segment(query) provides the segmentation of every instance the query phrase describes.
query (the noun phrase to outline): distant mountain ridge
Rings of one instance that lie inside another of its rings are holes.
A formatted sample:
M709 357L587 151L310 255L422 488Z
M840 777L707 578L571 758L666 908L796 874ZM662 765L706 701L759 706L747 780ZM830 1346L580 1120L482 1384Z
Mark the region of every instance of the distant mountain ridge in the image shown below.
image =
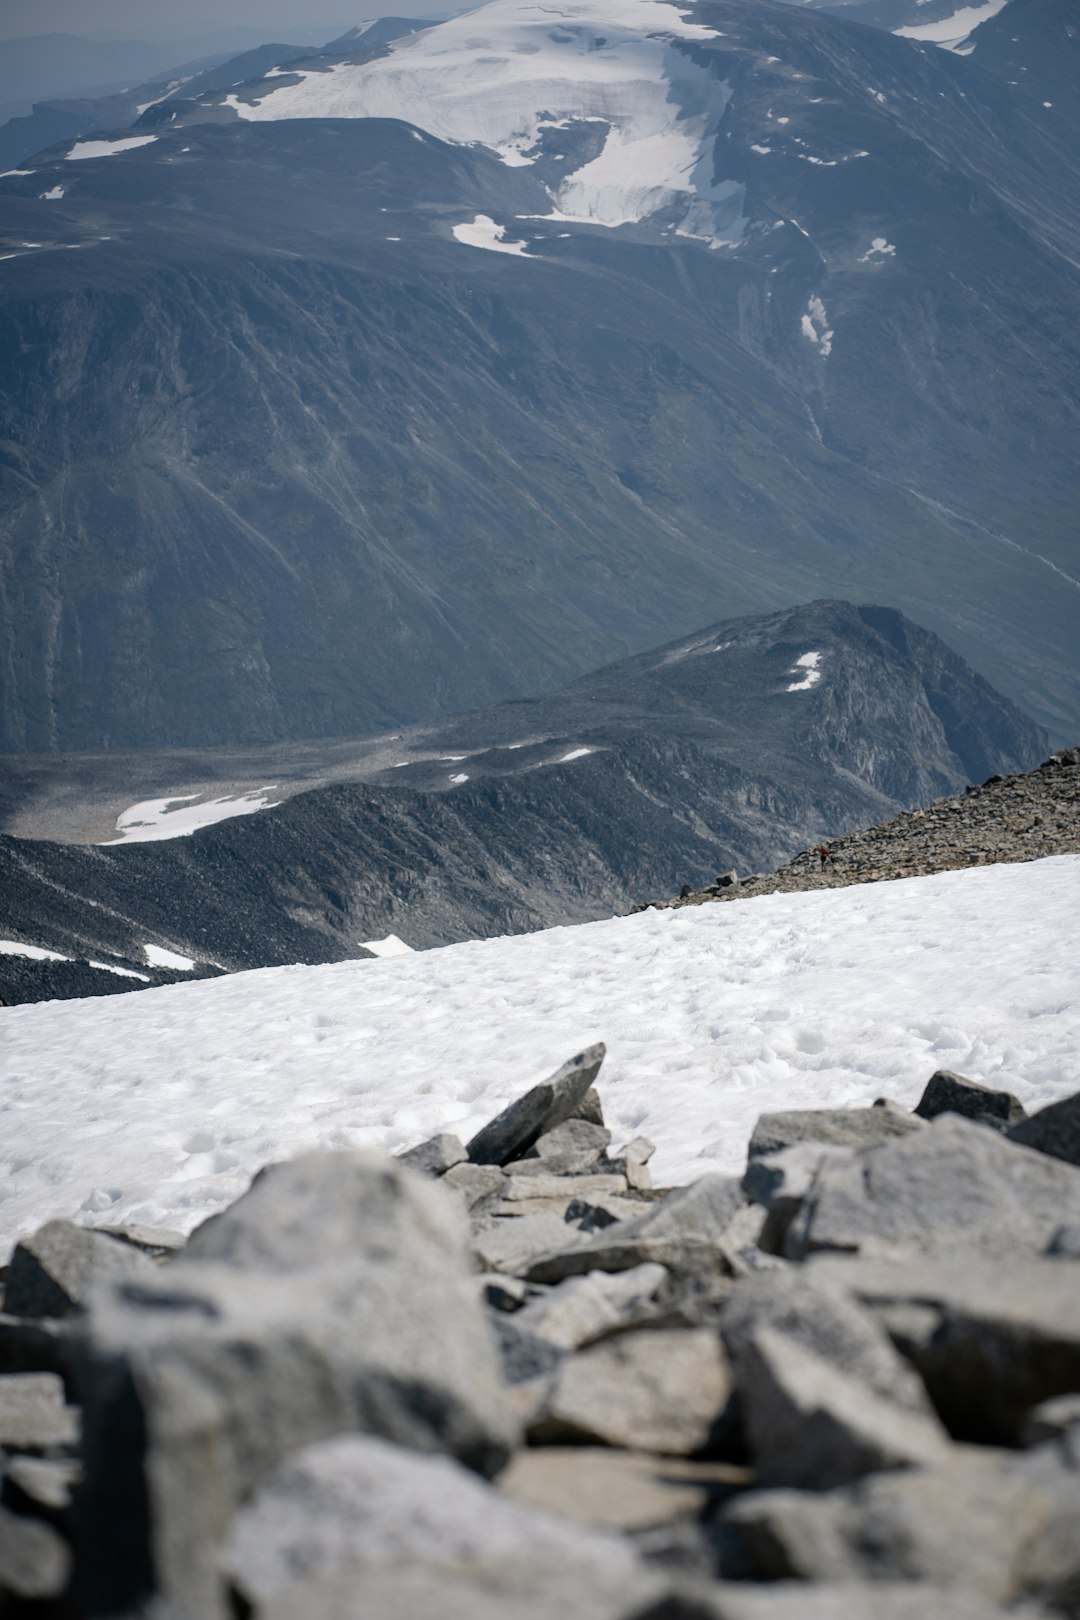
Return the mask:
M326 744L328 756L354 778L301 792L303 777L274 785L283 804L170 841L91 847L0 837L0 937L73 958L69 963L0 956L0 987L10 1000L131 989L136 982L85 964L94 959L159 984L185 975L154 964L145 947L180 954L210 971L354 958L391 933L416 948L597 918L731 867L766 870L823 835L878 822L994 773L1032 767L1049 751L1045 734L937 639L892 610L823 601L782 613L732 621L590 676L558 693L351 745ZM161 776L156 795L177 799L193 791L191 781ZM40 818L63 782L37 777ZM92 761L69 770L92 784ZM318 748L310 743L302 755L315 772ZM232 781L234 792L271 777Z

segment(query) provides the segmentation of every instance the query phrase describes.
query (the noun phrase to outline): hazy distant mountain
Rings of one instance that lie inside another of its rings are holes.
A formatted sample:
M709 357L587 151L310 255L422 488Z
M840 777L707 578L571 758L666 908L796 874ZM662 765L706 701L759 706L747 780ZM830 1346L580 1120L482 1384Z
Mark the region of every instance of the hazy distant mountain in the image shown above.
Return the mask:
M9 1000L111 992L188 975L168 967L162 951L212 971L363 956L362 943L396 935L416 947L595 918L731 868L767 869L822 837L872 823L996 773L1032 767L1048 752L1046 735L939 641L891 610L823 601L771 616L726 622L678 643L602 670L551 696L502 706L425 728L345 745L298 745L275 756L155 761L138 761L138 788L121 760L100 756L36 771L33 762L6 761L1 788L17 825L57 825L80 798L121 807L135 798L168 801L123 818L191 826L210 769L285 803L169 840L91 847L0 837L0 937L72 959L61 963L0 954L0 988Z
M979 27L969 57L779 0L619 0L564 13L495 3L397 42L368 43L151 110L117 143L63 145L1 183L0 335L9 471L0 516L0 625L8 652L0 695L0 748L27 750L232 743L371 730L541 689L721 615L766 610L825 593L886 600L934 628L1067 741L1080 721L1075 510L1080 454L1080 178L1068 116L1013 85L984 43L1015 9L1017 40L1069 25L1066 11L1018 0Z

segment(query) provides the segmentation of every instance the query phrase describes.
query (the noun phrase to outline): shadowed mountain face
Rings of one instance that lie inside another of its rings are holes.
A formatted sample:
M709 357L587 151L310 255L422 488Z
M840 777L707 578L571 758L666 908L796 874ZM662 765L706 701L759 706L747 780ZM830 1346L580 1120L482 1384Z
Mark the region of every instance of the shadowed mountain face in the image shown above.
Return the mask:
M1048 752L1045 734L938 640L891 610L823 601L763 618L728 621L683 641L597 672L559 693L377 738L270 751L230 751L185 762L180 756L135 758L124 797L124 759L100 755L69 762L6 762L7 826L48 825L70 811L71 790L115 814L135 798L215 797L209 774L235 792L272 782L281 805L166 841L91 847L0 837L1 935L73 959L56 963L0 955L0 987L10 1001L131 989L138 983L107 972L110 963L159 983L186 975L151 966L146 945L188 956L205 972L363 956L362 943L395 934L415 948L596 918L727 869L766 869L824 836L873 823L998 772L1029 768Z
M484 126L454 124L456 145L369 108L438 121L430 76L444 28L170 105L97 158L58 148L0 183L0 360L5 378L0 546L0 746L10 751L211 745L360 732L549 688L716 616L770 610L823 593L890 601L939 632L1063 739L1077 724L1075 505L1080 385L1080 184L1065 123L970 58L770 0L701 0L687 25L675 19L651 80L634 78L620 114L595 114L581 63L616 61L604 18L548 29L543 48L572 55L577 114L548 118L527 155L495 129L502 88L477 81L465 100ZM698 141L691 181L620 166L622 131L661 118ZM530 60L479 48L504 27L498 3L470 15L475 62ZM374 76L411 52L423 70L397 102ZM651 10L639 36L653 52L658 24Z

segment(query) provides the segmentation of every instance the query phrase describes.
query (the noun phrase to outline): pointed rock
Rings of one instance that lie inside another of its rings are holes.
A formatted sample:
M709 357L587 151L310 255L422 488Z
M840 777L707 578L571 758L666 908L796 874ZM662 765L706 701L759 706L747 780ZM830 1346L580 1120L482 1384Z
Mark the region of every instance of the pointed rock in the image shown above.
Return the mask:
M929 1081L915 1109L917 1115L929 1121L948 1111L1004 1130L1026 1118L1026 1111L1017 1098L1006 1091L996 1090L948 1070L936 1071Z
M1080 1166L1080 1091L1046 1107L1014 1126L1009 1132L1009 1140L1075 1166Z
M474 1164L505 1165L512 1159L522 1157L541 1137L572 1117L582 1105L602 1064L606 1050L603 1043L597 1043L578 1054L547 1080L533 1087L476 1134L468 1144L469 1159Z

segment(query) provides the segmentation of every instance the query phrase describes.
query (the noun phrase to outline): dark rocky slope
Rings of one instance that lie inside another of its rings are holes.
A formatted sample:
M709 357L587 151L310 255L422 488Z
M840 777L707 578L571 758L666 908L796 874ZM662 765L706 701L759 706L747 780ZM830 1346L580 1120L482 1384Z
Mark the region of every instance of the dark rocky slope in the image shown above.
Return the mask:
M937 639L889 609L817 603L758 619L732 621L595 674L552 696L492 709L366 744L347 768L332 744L332 765L370 778L296 793L280 806L167 841L94 848L0 837L0 937L148 974L143 946L153 943L185 954L212 971L343 959L363 954L361 943L395 933L415 948L592 919L734 865L759 869L825 833L875 822L997 771L1032 765L1045 753L1045 735ZM97 968L0 956L0 989L13 1001L136 987ZM33 777L38 817L61 786L54 774ZM191 788L162 776L155 794L179 796ZM113 785L117 761L97 761ZM306 745L304 769L319 769Z

